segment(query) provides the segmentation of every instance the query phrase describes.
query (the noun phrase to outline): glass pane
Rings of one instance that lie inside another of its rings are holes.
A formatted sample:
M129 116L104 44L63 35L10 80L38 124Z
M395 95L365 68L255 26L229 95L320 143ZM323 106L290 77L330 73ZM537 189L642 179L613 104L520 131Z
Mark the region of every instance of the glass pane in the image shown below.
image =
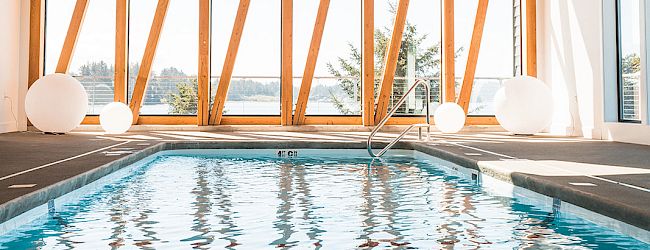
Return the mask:
M427 101L436 106L440 99L440 63L441 29L440 25L441 15L440 7L442 3L438 0L412 0L409 5L406 24L399 54L398 62L389 109L393 109L393 103L398 101L409 88L415 83L416 79L422 79L429 82L431 99ZM375 57L377 90L382 74L387 44L391 37L397 2L390 0L375 1ZM396 115L412 115L425 114L426 93L422 87L418 87L406 100L404 104L398 108Z
M361 0L334 0L330 3L311 88L308 104L306 110L306 115L361 115L361 92L360 77L361 59L360 55L361 47ZM319 0L294 1L294 58L293 65L294 75L299 76L294 78L294 104L296 103L302 79L309 49L319 4Z
M193 18L198 16L198 0L171 0L161 33L156 55L153 62L149 81L140 113L144 115L193 115L197 113L197 86L198 52L198 18ZM129 58L130 65L129 74L129 97L132 93L142 58L157 5L157 1L131 1L130 17Z
M494 115L493 99L504 80L511 78L514 74L514 48L513 1L490 1L488 5L477 65L474 83L468 110L468 115ZM466 66L478 3L477 1L455 1L455 29L456 49L459 50L456 61L457 93L459 93Z
M620 72L619 92L620 118L622 120L640 121L639 115L640 73L641 68L640 61L641 48L640 31L640 2L637 0L619 0L619 25L619 39L618 37Z
M280 111L281 29L281 0L252 0L248 11L228 93L223 115L279 115ZM212 64L211 99L213 99L216 92L231 35L239 1L231 0L224 1L213 1L212 52Z
M114 79L115 17L115 1L90 1L87 8L85 17L78 38L69 69L69 74L79 80L86 90L89 98L88 114L98 114L105 105L113 101L114 93ZM54 73L73 12L76 0L65 0L53 1L46 1L46 23L45 70L46 74Z

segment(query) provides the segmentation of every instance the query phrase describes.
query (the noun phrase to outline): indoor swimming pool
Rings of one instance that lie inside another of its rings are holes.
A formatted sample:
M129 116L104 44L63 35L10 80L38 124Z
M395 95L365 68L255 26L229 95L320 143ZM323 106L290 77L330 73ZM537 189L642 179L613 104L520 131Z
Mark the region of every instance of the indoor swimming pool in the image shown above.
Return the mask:
M330 150L308 149L266 150L179 150L162 152L105 177L93 188L57 204L49 204L49 210L37 219L0 234L0 249L104 249L108 248L205 249L358 249L437 249L441 248L470 249L482 248L493 249L650 249L650 245L559 209L559 203L548 205L542 200L533 205L530 201L535 199L494 193L482 186L480 174L419 152L407 150L392 150L381 160L372 161L363 150Z

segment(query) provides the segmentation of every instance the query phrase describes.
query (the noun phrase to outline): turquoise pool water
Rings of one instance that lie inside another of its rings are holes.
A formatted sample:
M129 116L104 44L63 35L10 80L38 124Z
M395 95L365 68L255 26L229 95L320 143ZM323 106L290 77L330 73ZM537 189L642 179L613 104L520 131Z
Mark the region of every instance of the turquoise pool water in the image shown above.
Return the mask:
M370 165L370 159L352 151L288 151L240 150L217 153L183 153L159 156L150 162L129 170L127 174L63 207L0 237L0 249L139 249L358 249L478 249L650 249L650 245L579 218L547 208L528 205L515 198L490 194L470 178L459 177L439 160L415 155L409 151L400 151Z

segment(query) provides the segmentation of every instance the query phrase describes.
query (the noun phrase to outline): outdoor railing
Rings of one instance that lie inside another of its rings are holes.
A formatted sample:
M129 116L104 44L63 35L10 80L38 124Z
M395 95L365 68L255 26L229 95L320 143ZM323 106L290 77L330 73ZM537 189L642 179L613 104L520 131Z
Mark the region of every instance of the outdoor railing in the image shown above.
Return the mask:
M225 114L232 115L280 115L280 76L233 76L224 110ZM306 112L307 115L360 115L362 110L361 103L361 92L360 79L353 77L316 76L313 80ZM188 115L196 114L196 76L153 76L149 82L141 110L141 114L158 115L165 115L169 114ZM469 115L494 115L494 109L492 104L494 95L508 77L476 77L469 107ZM87 91L89 99L89 104L88 114L98 114L105 105L113 101L113 76L74 76L80 81ZM411 96L397 110L395 115L423 115L426 98L425 92L419 86ZM393 87L393 94L389 108L392 109L393 104L411 85L412 81L404 77L396 77ZM440 103L440 82L438 78L418 78L429 82L431 87L429 103ZM294 77L293 81L294 105L297 98L303 77ZM219 77L214 75L211 79L211 104L217 89ZM135 77L130 77L128 87L128 94L129 100L135 84ZM463 79L457 78L456 92L460 90L459 82ZM627 109L635 108L628 104Z

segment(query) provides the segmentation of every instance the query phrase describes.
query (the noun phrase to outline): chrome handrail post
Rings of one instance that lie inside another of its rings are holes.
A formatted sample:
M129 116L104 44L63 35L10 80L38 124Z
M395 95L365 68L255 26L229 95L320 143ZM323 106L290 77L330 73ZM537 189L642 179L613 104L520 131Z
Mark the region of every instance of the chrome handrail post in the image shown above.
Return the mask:
M427 99L425 103L426 113L427 140L431 139L430 138L430 112L429 108L430 94L430 88L429 83L419 78L405 93L397 102L384 118L379 122L371 132L367 140L367 149L369 154L373 157L381 157L384 153L405 136L416 124L411 125L385 147L376 155L372 150L372 139L374 136L396 112L398 108L405 102L407 95L414 91L418 85L422 85L425 89ZM418 125L420 132L419 140L421 140L421 130L422 126Z

